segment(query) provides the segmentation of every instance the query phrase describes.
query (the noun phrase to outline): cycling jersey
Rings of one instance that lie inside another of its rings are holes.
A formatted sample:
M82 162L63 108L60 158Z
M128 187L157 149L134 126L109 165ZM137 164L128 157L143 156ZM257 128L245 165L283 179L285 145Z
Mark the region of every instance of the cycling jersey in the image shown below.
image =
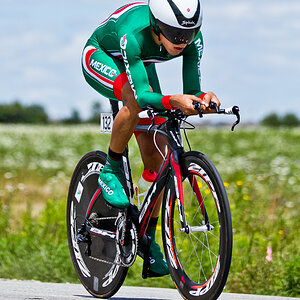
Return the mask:
M109 18L102 22L94 32L87 42L83 52L82 63L84 75L89 84L106 97L113 99L121 99L120 89L128 79L135 97L140 107L150 104L159 109L163 109L162 100L164 96L161 92L155 69L154 63L164 62L175 58L179 56L183 56L183 93L199 96L203 93L200 87L201 82L200 65L203 49L203 39L200 30L193 43L189 45L177 56L170 55L163 47L156 44L153 37L150 21L150 11L147 3L133 3L124 6L114 12ZM150 92L150 84L154 92Z

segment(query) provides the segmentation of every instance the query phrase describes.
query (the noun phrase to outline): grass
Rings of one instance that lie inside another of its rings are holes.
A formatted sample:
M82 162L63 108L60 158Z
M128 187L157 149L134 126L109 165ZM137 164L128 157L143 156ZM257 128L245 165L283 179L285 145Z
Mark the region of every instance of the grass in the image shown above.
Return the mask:
M234 232L234 243L232 265L226 288L226 292L231 292L291 296L300 297L300 244L299 237L300 169L300 129L288 129L273 130L260 127L253 129L238 129L233 133L226 129L201 128L188 133L193 150L198 150L206 154L216 165L225 183L231 206ZM76 163L84 153L96 149L106 151L110 136L98 134L98 128L93 126L0 126L0 277L58 282L78 282L68 251L65 223L65 210L68 184ZM129 270L125 285L165 287L174 287L170 277L141 280L142 261L138 258L136 262ZM142 169L136 144L133 139L130 143L130 153L134 180L138 180ZM266 260L268 246L272 251L272 260Z

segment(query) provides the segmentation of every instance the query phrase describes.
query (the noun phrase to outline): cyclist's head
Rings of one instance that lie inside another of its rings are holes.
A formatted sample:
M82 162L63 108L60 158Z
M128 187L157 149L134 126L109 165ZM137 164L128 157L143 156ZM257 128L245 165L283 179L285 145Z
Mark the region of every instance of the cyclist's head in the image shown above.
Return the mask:
M199 0L149 0L150 13L151 23L154 28L156 34L162 33L164 37L174 44L189 44L193 41L199 30L202 24L202 7Z

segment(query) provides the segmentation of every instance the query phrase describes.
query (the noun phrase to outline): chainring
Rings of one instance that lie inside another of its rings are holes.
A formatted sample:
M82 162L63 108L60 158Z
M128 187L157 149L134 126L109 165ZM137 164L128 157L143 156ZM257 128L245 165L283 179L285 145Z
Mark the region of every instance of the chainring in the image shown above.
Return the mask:
M117 256L120 260L119 263L124 267L130 267L135 261L137 253L138 243L137 231L135 225L131 222L126 221L126 216L122 215L117 219L116 234L116 246Z

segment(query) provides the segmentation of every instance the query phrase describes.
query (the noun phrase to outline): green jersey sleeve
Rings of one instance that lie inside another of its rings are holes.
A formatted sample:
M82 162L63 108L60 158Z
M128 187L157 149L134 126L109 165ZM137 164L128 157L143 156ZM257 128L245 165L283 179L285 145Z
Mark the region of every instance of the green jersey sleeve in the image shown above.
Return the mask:
M133 34L124 33L124 31L120 30L119 39L120 37L120 48L124 63L127 76L133 92L139 106L143 107L148 104L159 109L164 109L162 102L163 95L159 93L150 91L148 75L145 67L143 62L141 58L141 48L137 40Z
M157 75L156 68L154 63L152 63L146 66L146 70L148 75L150 86L152 87L153 91L161 94L162 93L161 90L159 80Z
M189 94L194 95L198 97L204 93L201 89L201 75L200 66L203 50L203 38L200 30L193 43L187 47L184 51L183 56L183 90L184 94Z

